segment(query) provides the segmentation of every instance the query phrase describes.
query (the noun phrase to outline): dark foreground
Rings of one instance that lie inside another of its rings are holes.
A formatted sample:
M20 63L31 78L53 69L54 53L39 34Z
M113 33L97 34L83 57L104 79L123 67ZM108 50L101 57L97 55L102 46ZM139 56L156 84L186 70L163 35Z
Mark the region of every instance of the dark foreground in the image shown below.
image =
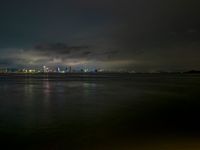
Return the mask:
M64 149L75 150L158 150L196 150L200 149L200 124L199 120L200 112L200 75L178 74L149 74L125 75L104 75L100 76L90 75L79 75L77 76L66 76L61 75L49 76L44 75L38 76L26 76L0 75L0 138L1 146L7 146L4 149L18 148L23 149L60 150Z

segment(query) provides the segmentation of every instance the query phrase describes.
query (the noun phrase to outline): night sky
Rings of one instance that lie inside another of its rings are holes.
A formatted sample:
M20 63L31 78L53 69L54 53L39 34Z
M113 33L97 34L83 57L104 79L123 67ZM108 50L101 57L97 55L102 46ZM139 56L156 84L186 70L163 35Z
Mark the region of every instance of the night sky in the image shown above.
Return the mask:
M158 70L173 71L182 71L194 69L200 69L200 4L199 0L0 0L0 67L41 67L44 65L55 67L60 66L72 66L76 68L81 67L111 69L125 69L139 71L154 71Z

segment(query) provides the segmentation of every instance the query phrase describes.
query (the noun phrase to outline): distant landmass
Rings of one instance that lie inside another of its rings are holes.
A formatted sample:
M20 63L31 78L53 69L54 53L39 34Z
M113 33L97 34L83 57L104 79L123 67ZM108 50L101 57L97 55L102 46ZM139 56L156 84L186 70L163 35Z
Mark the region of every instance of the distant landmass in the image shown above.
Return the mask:
M200 74L200 70L192 70L188 71L183 73L197 74Z

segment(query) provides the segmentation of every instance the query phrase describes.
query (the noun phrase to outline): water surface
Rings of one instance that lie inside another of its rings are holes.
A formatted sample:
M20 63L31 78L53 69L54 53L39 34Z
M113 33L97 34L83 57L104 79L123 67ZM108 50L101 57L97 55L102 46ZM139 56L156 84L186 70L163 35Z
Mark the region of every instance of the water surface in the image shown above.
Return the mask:
M189 144L191 149L199 146L200 126L199 120L200 112L199 108L200 104L199 98L200 94L200 76L196 75L136 75L130 78L105 79L93 78L92 80L83 78L70 80L52 80L47 78L33 79L35 78L13 79L0 78L0 139L2 144L19 147L27 149L72 149L76 150L83 149L145 149L145 145L152 143L155 145L148 146L147 150L152 146L157 146L170 145L174 147L179 147L185 144Z

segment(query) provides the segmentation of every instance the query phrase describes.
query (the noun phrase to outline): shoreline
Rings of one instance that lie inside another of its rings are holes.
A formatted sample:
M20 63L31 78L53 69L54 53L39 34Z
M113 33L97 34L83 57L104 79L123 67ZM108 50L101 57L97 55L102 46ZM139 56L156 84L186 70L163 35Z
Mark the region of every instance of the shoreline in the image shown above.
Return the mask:
M200 74L196 73L0 73L0 80L13 79L44 79L61 80L80 79L121 79L125 79L142 78L140 77L149 78L153 77L151 78L162 77L160 78L175 77L181 78L188 77L200 77Z

